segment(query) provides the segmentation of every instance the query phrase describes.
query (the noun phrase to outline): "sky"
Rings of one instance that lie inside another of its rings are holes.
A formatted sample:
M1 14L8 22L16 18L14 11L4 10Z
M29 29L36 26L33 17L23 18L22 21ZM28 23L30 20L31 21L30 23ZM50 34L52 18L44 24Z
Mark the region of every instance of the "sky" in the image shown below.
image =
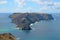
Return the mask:
M9 13L22 12L32 12L45 13L60 13L60 0L0 0L0 13Z

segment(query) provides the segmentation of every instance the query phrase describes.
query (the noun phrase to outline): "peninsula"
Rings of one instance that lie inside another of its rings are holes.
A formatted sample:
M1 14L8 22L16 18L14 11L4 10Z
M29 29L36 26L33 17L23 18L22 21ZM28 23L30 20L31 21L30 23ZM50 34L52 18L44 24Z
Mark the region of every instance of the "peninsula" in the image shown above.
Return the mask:
M53 20L54 19L52 15L51 14L39 13L13 13L13 14L9 16L11 18L12 22L13 23L17 25L17 27L23 30L31 30L30 24L41 21L42 20Z

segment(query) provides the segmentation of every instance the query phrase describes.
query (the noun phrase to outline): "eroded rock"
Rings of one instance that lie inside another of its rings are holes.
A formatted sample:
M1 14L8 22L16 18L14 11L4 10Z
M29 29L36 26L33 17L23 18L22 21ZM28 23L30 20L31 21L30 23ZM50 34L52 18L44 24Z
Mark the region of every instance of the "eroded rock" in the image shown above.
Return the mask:
M3 33L5 34L0 34L0 40L16 40L16 38L10 33Z

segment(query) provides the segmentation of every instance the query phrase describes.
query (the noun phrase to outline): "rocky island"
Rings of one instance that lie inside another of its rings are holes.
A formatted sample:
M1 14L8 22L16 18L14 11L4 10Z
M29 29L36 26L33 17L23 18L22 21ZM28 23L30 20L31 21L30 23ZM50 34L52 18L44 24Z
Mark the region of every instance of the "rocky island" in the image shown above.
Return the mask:
M10 33L2 33L4 34L0 34L0 40L16 40L16 38Z
M51 14L39 13L13 13L13 14L9 16L11 18L12 22L13 23L17 25L17 27L23 30L31 30L30 24L41 21L42 20L53 20L54 19Z

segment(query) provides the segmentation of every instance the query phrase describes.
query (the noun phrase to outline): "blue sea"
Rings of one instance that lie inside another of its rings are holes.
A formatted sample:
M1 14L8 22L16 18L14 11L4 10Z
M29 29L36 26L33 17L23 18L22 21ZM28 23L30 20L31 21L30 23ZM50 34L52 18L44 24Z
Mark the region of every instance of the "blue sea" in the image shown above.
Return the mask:
M23 31L25 30L18 30L18 28L16 28L16 25L12 23L11 22L11 18L10 20L9 15L12 15L9 13L0 13L0 34L5 33L9 33L13 34L16 38L16 40L60 40L60 14L55 13L57 14L52 13L54 14L52 14L54 18L54 20L48 21L43 21L37 22L33 24L30 25L32 29L33 30L28 31L28 30Z

